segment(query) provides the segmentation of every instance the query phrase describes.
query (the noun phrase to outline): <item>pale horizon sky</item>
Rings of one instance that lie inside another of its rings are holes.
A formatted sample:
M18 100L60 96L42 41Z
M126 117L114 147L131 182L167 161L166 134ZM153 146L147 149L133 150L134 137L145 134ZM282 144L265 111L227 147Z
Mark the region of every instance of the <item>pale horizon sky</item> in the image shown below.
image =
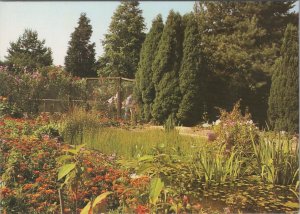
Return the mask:
M64 65L64 60L71 34L77 26L77 23L81 13L85 12L90 20L93 28L93 33L91 39L96 45L96 60L103 54L103 49L101 41L108 29L113 14L120 2L116 1L93 2L74 1L76 2L60 2L56 1L52 2L7 2L0 1L0 60L4 60L7 54L7 50L10 42L15 41L23 34L26 28L38 31L39 40L46 39L46 46L52 49L53 65ZM143 12L146 28L145 32L148 32L152 22L156 15L162 14L164 23L168 14L171 9L178 12L182 15L193 10L194 1L170 1L160 2L154 1L152 2L140 1L140 8ZM299 11L299 2L298 0L293 10Z

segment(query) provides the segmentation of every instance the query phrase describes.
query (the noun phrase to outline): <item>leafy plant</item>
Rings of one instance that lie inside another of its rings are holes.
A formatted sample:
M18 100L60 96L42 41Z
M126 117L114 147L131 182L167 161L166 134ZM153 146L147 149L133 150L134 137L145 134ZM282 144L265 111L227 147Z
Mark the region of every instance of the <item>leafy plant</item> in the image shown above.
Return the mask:
M78 186L81 181L82 183L82 181L81 177L84 171L84 168L82 167L81 156L82 151L80 151L84 148L85 144L78 146L74 148L65 150L67 154L63 155L58 158L58 162L64 164L59 168L57 180L59 181L65 177L64 182L61 187L61 188L65 185L67 185L70 191L74 196L74 209L76 212L77 208L77 198ZM84 152L87 153L86 149Z
M232 112L226 112L225 110L221 110L220 123L214 127L216 133L218 137L217 140L221 143L225 143L228 149L234 146L237 148L242 149L245 153L249 153L249 148L251 148L251 135L255 143L258 139L258 129L255 125L251 119L251 114L247 113L243 116L240 110L240 102L237 102L234 106Z
M268 183L286 185L292 184L296 184L297 179L299 176L299 151L298 142L294 142L286 137L278 134L273 138L262 135L258 144L256 144L252 136L252 144L254 152L254 156L257 162L257 173L261 176L262 180Z
M229 152L231 153L226 152L226 146L224 143L217 151L213 149L209 148L202 148L196 155L193 161L191 169L201 181L204 179L204 182L208 185L214 182L219 183L223 183L227 181L233 181L238 178L241 174L242 169L241 168L244 161L240 151L234 148Z

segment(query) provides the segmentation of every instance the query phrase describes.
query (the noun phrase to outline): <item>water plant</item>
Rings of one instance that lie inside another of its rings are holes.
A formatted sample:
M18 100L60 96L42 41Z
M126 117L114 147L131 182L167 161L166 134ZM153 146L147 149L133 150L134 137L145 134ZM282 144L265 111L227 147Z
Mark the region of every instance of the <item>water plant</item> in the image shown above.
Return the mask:
M226 151L226 144L222 144L218 150L212 149L212 147L205 147L201 148L195 156L192 163L191 169L196 175L199 179L204 181L208 186L213 182L219 183L223 183L227 181L233 181L237 179L241 175L242 171L242 165L244 161L240 151L234 148L232 148L230 152Z
M257 163L257 167L256 169L262 180L268 183L285 185L296 184L299 176L299 146L297 141L290 140L288 136L284 136L278 132L273 138L269 136L264 136L263 133L258 144L256 144L252 136L252 143L254 154L255 159Z

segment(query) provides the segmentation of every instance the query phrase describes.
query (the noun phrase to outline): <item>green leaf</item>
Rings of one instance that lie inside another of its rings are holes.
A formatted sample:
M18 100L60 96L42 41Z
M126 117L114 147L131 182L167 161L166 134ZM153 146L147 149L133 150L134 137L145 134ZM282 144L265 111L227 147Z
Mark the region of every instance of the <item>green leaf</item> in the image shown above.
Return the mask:
M70 155L63 155L59 157L58 156L57 160L60 164L61 163L65 161L66 160L71 159L74 157Z
M150 203L155 204L156 204L159 195L164 186L164 182L162 182L160 178L154 178L151 180L150 187L150 192L149 197Z
M72 163L71 164L67 164L61 167L58 174L58 180L62 179L64 177L69 173L75 168L76 164Z
M150 172L154 169L156 168L151 164L144 164L137 169L137 174L139 175L143 175Z
M145 155L141 157L137 160L140 162L141 161L153 161L154 159L155 158L151 155Z
M102 202L108 195L112 194L112 192L105 192L96 197L94 201L93 202L93 207L92 205L93 208L98 204Z
M295 202L287 201L289 202L284 203L283 205L290 208L297 208L298 209L299 208L299 204Z
M96 197L92 204L91 203L90 201L85 207L84 207L80 213L81 214L89 214L90 210L94 208L97 204L101 203L108 195L112 194L112 192L107 192L103 193Z
M91 202L90 202L81 210L80 214L89 214L89 212L92 207L91 206Z
M77 155L81 148L85 147L86 144L82 144L75 147L77 148L74 149L72 149L64 150L75 155Z

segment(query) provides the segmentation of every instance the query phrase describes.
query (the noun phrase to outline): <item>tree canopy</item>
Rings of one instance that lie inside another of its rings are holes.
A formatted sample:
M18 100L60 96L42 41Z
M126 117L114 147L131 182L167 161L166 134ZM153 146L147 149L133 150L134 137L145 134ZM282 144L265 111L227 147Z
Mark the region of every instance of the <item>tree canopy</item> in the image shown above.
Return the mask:
M139 9L139 2L135 0L133 1L121 1L121 3L118 7L113 16L111 22L109 26L109 30L107 34L105 34L105 38L103 42L104 51L104 55L99 59L100 68L98 74L105 76L118 76L130 78L134 78L139 60L140 56L140 52L145 36L144 32L143 32L145 28L144 19L142 16L142 10Z
M179 84L179 71L181 63L182 55L182 46L184 29L183 26L181 14L170 11L159 43L158 50L153 63L153 76L152 80L154 84L156 96L153 103L152 112L152 116L156 121L161 123L171 116L173 117L177 113L181 98L181 94Z
M91 43L90 40L92 33L92 26L90 25L90 21L87 17L85 13L82 13L79 18L78 25L75 29L71 36L71 40L69 41L69 45L65 59L65 67L66 71L70 72L72 75L82 77L92 77L97 76L95 64L96 60L95 59L95 43Z
M37 31L34 31L30 29L26 29L22 36L20 36L16 42L11 42L8 51L8 56L6 56L7 62L9 66L15 68L13 69L20 70L25 69L31 72L35 70L40 67L52 65L53 60L52 57L52 53L51 49L45 46L45 40L39 40Z
M145 120L149 121L151 117L151 109L152 103L155 97L155 92L154 85L152 81L153 75L153 71L152 67L154 59L158 49L158 45L163 31L164 27L163 21L161 15L159 15L152 21L152 26L148 34L147 34L141 50L140 59L136 76L135 97L138 99L139 103L142 107L142 115Z

